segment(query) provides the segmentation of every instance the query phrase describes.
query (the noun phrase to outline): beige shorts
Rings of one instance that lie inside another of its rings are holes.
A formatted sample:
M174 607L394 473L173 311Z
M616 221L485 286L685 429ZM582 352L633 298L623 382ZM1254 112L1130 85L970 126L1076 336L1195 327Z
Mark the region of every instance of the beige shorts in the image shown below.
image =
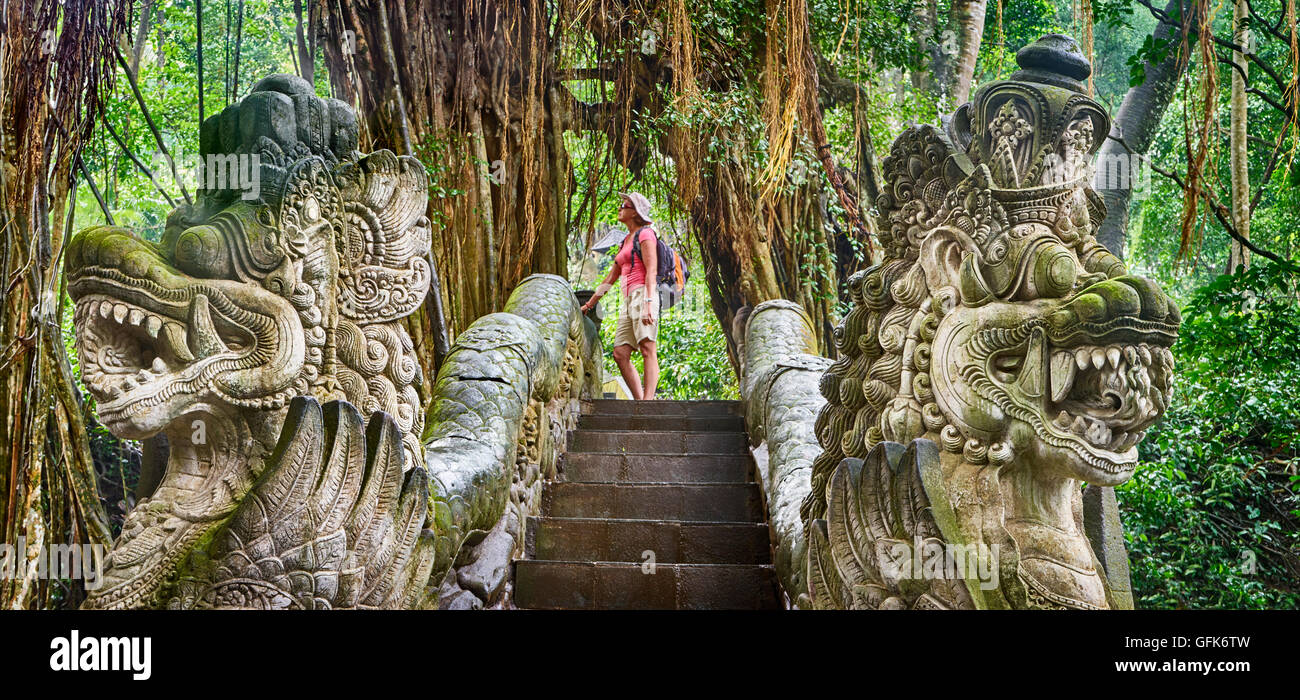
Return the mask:
M656 341L659 323L658 302L658 294L654 295L652 303L655 319L653 324L644 324L641 317L646 291L644 285L638 285L627 297L621 308L614 340L614 347L625 344L638 348L643 340Z

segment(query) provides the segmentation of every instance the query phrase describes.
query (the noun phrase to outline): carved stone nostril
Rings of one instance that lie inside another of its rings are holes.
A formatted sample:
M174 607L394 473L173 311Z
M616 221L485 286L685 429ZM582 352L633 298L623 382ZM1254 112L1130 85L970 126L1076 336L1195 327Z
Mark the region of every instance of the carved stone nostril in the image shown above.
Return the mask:
M97 258L93 263L100 266L117 268L122 258L121 242L113 238L109 238L102 243L98 248L98 253Z
M1048 318L1049 324L1054 331L1064 331L1069 329L1077 324L1078 318L1075 313L1068 309L1059 309L1051 314Z
M1081 321L1088 322L1098 322L1104 320L1107 316L1107 302L1097 293L1087 293L1078 297L1070 303L1071 309Z
M122 270L127 274L133 277L140 278L146 278L157 262L157 258L144 249L139 249L132 252L126 256Z

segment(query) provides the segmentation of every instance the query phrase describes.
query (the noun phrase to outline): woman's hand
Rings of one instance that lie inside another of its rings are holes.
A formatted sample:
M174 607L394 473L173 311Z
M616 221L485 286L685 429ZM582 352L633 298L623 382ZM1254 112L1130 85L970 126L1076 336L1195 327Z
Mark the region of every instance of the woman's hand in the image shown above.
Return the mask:
M656 299L651 298L647 290L647 295L642 304L641 322L645 325L653 325L656 320L656 315L658 304Z

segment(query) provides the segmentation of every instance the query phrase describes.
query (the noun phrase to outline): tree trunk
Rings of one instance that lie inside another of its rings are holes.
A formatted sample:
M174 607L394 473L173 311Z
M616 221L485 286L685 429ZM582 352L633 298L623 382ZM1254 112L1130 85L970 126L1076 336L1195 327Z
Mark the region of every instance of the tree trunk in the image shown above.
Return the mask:
M950 24L955 30L956 50L953 59L948 92L950 99L948 107L955 108L966 102L969 98L974 73L981 43L988 0L953 0L950 15Z
M407 321L429 382L450 339L480 316L500 309L518 281L533 273L567 274L565 211L557 203L568 201L569 183L564 141L551 135L563 132L563 111L555 104L553 48L546 3L539 0L488 0L470 3L450 3L437 0L345 0L326 4L322 30L325 60L336 95L358 109L364 150L384 148L420 157L431 175L429 216L434 226L432 261L440 280L422 310Z
M761 194L760 169L752 154L762 147L743 123L721 124L697 118L650 144L635 142L628 135L638 133L637 125L661 118L668 106L657 86L674 85L676 65L656 52L619 55L619 48L636 39L642 27L594 7L590 15L582 17L604 55L614 56L606 73L615 84L616 101L596 104L573 102L579 115L571 128L603 133L616 160L637 178L647 163L652 145L673 159L680 178L684 172L699 173L697 196L676 203L689 214L690 229L704 258L694 266L704 272L710 293L710 302L724 332L733 369L738 369L738 319L746 308L778 297L798 302L811 318L822 354L834 355L833 330L838 320L835 309L846 268L861 264L853 252L869 245L862 227L827 220L829 201L845 202L845 194L828 184L844 175L824 151L825 133L820 127L818 71L814 57L801 53L780 57L786 70L804 72L799 78L812 88L801 96L809 103L799 105L799 128L812 148L796 143L799 157L778 184L780 191L765 199ZM726 73L707 53L702 55L701 85L721 93L736 89L731 77L709 77ZM830 79L825 94L828 100L845 91L851 100L858 86ZM735 39L757 43L773 39L771 21L760 24L767 35ZM849 203L856 208L857 192L850 192ZM784 18L784 22L803 22L806 17ZM718 151L702 161L695 154ZM779 3L768 11L783 11L786 6ZM777 22L779 29L796 32L783 23ZM748 118L761 119L756 109Z
M936 94L945 81L944 74L946 67L940 37L936 36L938 13L936 0L919 0L914 6L910 24L911 33L916 42L923 68L911 71L911 80L914 89L923 94Z
M1230 124L1231 213L1233 225L1242 238L1249 239L1251 199L1249 175L1248 120L1246 76L1249 64L1243 52L1232 51L1233 69L1231 75ZM1235 0L1233 16L1233 43L1248 49L1250 44L1249 11L1246 5L1247 0ZM1234 238L1231 245L1228 267L1230 273L1249 265L1249 252L1240 241Z
M131 54L130 65L134 74L139 74L139 66L151 24L154 5L154 0L142 0L139 9L136 28L130 54Z
M0 299L0 464L0 526L5 544L18 545L15 555L34 567L36 557L52 544L107 545L111 537L96 487L81 402L77 395L61 334L62 295L58 263L67 234L65 229L74 167L83 143L101 108L100 95L112 88L114 47L127 27L127 1L64 4L31 0L10 0L0 17L0 182L0 231L4 238L0 267L6 286ZM0 580L0 607L15 608L46 606L53 596L73 606L84 593L80 579L66 590L57 578L39 578L33 567L25 576Z
M1179 79L1185 70L1193 43L1187 41L1185 30L1161 20L1153 33L1156 42L1174 42L1160 63L1144 62L1145 77L1142 83L1128 90L1113 121L1110 136L1100 149L1097 161L1097 189L1104 199L1107 211L1097 235L1098 241L1122 260L1129 218L1129 206L1136 177L1136 156L1147 153ZM1178 19L1183 28L1196 25L1198 3L1183 0L1169 0L1164 12Z
M318 4L316 0L294 0L295 24L295 39L294 48L299 68L299 75L312 84L315 85L314 62L316 51L317 31L319 17ZM304 2L310 2L309 6L304 10Z

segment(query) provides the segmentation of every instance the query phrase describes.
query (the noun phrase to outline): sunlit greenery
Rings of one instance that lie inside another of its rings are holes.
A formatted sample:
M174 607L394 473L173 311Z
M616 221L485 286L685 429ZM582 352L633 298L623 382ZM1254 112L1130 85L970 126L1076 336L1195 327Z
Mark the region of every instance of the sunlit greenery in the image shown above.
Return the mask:
M1300 498L1297 494L1300 420L1296 397L1300 379L1300 307L1296 306L1297 277L1274 266L1260 263L1241 275L1221 275L1192 295L1175 350L1178 372L1170 411L1139 446L1143 462L1134 478L1119 491L1130 541L1134 590L1142 607L1300 607Z

